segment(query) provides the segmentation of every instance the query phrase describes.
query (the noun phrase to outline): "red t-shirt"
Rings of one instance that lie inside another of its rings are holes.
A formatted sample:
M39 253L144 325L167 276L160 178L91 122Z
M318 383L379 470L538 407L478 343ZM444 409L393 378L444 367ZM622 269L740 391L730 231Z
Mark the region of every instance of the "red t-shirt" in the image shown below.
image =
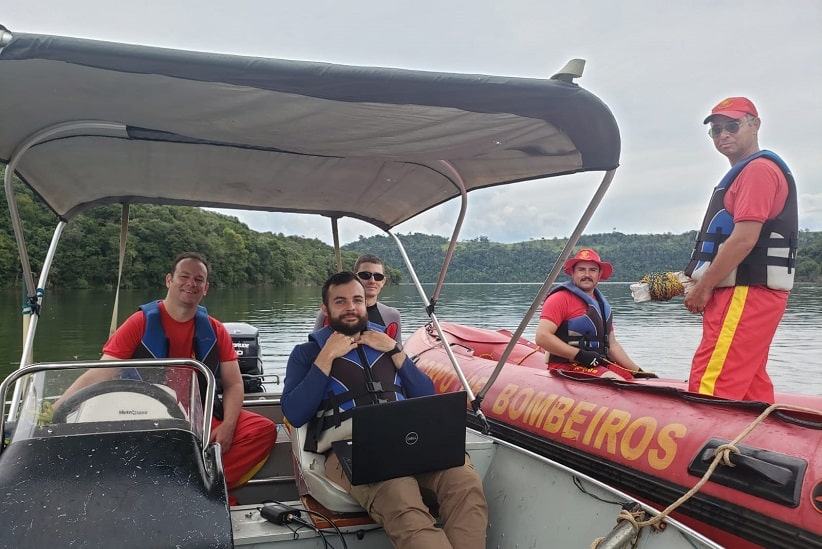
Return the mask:
M128 359L132 358L143 337L146 325L146 319L143 311L139 310L127 319L115 332L106 343L103 348L103 353L121 359ZM167 313L161 301L159 305L162 326L169 343L169 358L196 358L193 346L195 331L195 323L194 319L184 322L177 322ZM231 337L221 322L210 316L208 317L216 335L220 362L226 362L238 359Z
M775 218L783 209L788 195L788 184L784 174L774 162L763 158L757 158L750 162L738 175L736 179L724 196L723 204L727 211L733 216L734 222L747 221L754 221L762 223L769 219Z

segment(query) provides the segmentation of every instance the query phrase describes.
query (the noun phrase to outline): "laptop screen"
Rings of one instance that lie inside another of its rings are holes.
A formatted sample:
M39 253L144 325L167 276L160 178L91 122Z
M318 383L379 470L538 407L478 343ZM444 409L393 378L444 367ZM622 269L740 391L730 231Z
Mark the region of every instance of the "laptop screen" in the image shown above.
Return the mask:
M467 395L465 391L406 399L398 401L357 407L352 411L352 441L336 441L332 446L353 486L404 476L409 476L463 465L465 458L465 440ZM346 455L350 450L350 462Z

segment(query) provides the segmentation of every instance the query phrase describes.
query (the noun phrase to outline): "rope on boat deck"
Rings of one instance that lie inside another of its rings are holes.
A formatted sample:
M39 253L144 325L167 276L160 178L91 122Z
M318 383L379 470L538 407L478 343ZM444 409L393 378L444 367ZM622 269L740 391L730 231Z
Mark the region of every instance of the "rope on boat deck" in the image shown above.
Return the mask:
M708 481L719 464L735 467L730 458L731 453L741 453L735 445L747 436L775 410L784 410L822 415L819 410L786 404L772 404L765 410L733 440L728 443L718 446L715 451L715 456L710 466L695 486L657 515L646 521L638 521L636 515L644 515L644 510L637 513L632 513L624 509L621 510L616 519L617 523L627 520L632 523L638 535L643 527L648 526L657 529L664 529L662 522L666 517L698 492ZM601 537L594 540L591 545L591 549L595 549L605 537Z

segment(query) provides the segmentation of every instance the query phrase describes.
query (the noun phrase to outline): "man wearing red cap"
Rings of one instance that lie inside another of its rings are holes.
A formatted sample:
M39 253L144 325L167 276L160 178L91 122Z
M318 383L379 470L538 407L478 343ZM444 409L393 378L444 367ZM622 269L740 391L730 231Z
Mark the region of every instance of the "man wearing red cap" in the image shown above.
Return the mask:
M786 307L789 292L793 284L798 234L797 192L794 179L787 165L773 152L759 149L757 134L761 124L756 108L748 98L731 96L716 105L703 123L710 124L709 134L716 149L730 160L731 168L714 190L686 272L696 282L685 295L685 306L691 313L703 313L703 337L693 359L689 381L689 390L730 399L774 402L774 387L766 371L769 346Z
M552 289L543 305L535 339L537 344L546 350L548 367L584 372L599 376L630 378L641 370L629 357L614 335L611 308L606 298L596 287L600 280L607 280L613 272L612 265L601 260L600 256L592 249L582 249L565 263L565 272L571 276L571 280Z

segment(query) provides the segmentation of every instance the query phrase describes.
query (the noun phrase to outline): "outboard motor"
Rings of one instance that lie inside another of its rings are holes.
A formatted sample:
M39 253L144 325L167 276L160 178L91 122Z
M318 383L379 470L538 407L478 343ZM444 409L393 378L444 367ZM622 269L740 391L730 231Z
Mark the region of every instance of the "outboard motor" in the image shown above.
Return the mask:
M258 393L263 392L262 380L258 377L246 377L250 376L258 376L263 374L262 360L260 356L259 331L256 327L247 323L237 322L227 322L223 324L231 336L234 347L238 355L240 369L243 379L245 393ZM223 391L218 379L217 390L218 394Z

